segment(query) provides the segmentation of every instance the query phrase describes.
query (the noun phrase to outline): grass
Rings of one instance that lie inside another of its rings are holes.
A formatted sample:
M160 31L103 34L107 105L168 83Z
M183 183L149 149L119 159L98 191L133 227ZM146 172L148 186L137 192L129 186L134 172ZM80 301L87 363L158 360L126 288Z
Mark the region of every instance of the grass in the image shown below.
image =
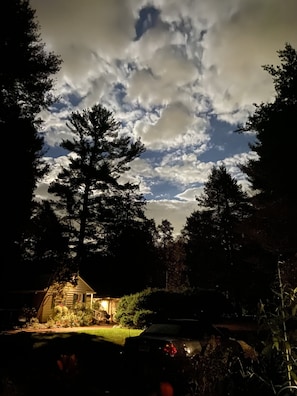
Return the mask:
M131 396L130 390L127 395L124 384L126 380L126 370L130 367L123 367L121 355L125 338L131 336L140 334L141 330L118 328L79 329L75 332L73 328L62 332L47 331L43 332L29 332L23 331L13 334L0 334L0 395L11 396L50 396L63 396L67 395L76 396L86 395L95 396L110 394L117 396ZM61 370L59 362L66 358L66 366Z
M124 345L125 338L132 336L136 336L140 334L142 330L135 329L119 328L101 328L103 329L89 330L80 330L76 332L79 333L83 333L100 337L101 338L108 342L109 342L122 346Z
M134 366L123 359L123 345L126 337L138 335L142 330L119 328L98 327L97 329L82 328L78 329L73 328L60 332L56 332L52 330L31 332L22 331L12 334L0 334L0 396L104 396L152 396L151 387L156 390L158 382L148 371L149 379L144 382ZM263 396L268 394L253 392L248 393L244 392L240 395L250 394Z

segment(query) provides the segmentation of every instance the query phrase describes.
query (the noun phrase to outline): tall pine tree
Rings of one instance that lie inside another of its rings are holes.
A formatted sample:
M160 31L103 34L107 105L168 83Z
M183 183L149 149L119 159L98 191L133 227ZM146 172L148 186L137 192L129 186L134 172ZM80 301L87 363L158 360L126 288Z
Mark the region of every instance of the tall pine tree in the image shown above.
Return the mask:
M189 268L189 279L192 286L207 288L216 288L233 296L234 297L238 282L243 282L238 278L240 250L243 243L240 228L241 222L250 215L250 207L246 193L243 192L241 186L227 171L224 165L217 167L214 166L204 187L203 194L196 199L199 204L199 209L190 215L182 232L183 237L186 243L185 247L187 259L187 264Z
M297 108L297 52L290 44L286 44L283 50L278 51L281 65L275 66L267 65L262 67L272 76L275 90L275 97L273 101L255 106L255 111L248 119L247 123L239 128L238 132L245 133L255 132L256 140L250 147L257 155L257 159L251 159L240 168L246 173L254 192L253 204L257 211L253 220L254 224L253 228L258 230L254 234L265 249L272 252L276 258L280 256L293 258L297 251L297 224L296 185L297 164L296 160L297 144L296 120Z
M58 56L45 50L45 46L40 39L39 25L36 20L34 11L27 0L5 0L1 2L0 27L0 51L1 55L0 70L0 128L2 139L2 145L5 150L10 149L10 157L2 155L1 169L2 167L3 199L2 204L5 214L2 218L4 222L2 228L1 271L7 274L8 268L4 265L9 259L14 278L18 273L16 266L19 270L22 266L23 244L34 206L34 192L37 182L47 169L42 159L44 141L40 132L42 122L38 116L41 110L47 108L55 99L52 93L54 83L53 76L59 71L61 60Z
M131 226L135 219L144 219L143 209L145 204L144 198L138 191L139 186L123 181L123 176L130 168L130 162L141 155L144 150L143 144L138 140L133 141L132 137L120 133L120 125L114 118L111 112L99 104L95 104L92 108L86 109L81 112L72 112L67 124L73 135L72 139L62 141L61 146L70 153L68 166L63 168L56 180L52 182L49 188L49 192L54 194L58 199L54 202L62 221L68 225L78 269L82 270L81 266L91 253L106 249L109 245L108 241L120 233L121 227Z

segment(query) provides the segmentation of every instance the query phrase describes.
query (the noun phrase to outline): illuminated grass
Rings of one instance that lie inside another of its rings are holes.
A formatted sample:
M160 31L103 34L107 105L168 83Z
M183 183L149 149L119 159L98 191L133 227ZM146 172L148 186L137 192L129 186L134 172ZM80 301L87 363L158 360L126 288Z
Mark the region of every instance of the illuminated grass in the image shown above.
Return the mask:
M81 329L76 332L79 333L83 333L97 336L106 341L114 343L123 346L126 337L135 336L139 335L142 331L142 330L135 329L121 328L101 328L103 329L81 330Z

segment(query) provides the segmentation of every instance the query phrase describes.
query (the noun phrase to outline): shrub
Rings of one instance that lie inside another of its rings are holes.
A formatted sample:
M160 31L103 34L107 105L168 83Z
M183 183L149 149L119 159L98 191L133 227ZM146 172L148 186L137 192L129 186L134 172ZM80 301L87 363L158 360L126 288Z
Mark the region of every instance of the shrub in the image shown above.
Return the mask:
M297 388L297 354L296 350L297 344L297 318L296 314L297 300L297 288L293 288L289 285L283 283L285 263L279 261L275 289L275 301L270 301L267 308L261 301L259 305L259 325L264 337L262 337L262 347L259 356L259 363L253 375L266 384L270 391L282 396L296 394Z
M153 321L156 315L154 314L156 313L150 310L138 310L140 311L136 311L134 316L133 319L133 327L137 328L138 329L143 329L147 327L149 323Z
M94 322L93 316L93 312L90 307L83 303L77 303L71 310L65 306L59 305L54 308L54 316L50 317L47 323L47 327L55 327L53 326L62 327L71 327L86 326L90 326Z
M62 316L63 315L67 314L68 310L69 309L65 306L61 304L60 304L54 307L54 314L55 316L60 315Z
M34 328L38 328L39 326L39 322L38 318L34 317L33 316L30 320L30 326Z
M133 294L124 296L120 299L116 312L115 319L121 326L135 328L141 328L145 327L155 320L159 320L163 318L185 317L192 318L201 317L215 320L219 317L232 313L232 309L231 305L226 298L216 291L195 289L187 289L180 292L176 291L168 291L164 289L158 289L148 288L140 292Z
M120 326L127 327L133 327L133 317L135 309L135 298L134 294L129 296L125 296L120 299L115 316L115 320L119 323Z
M29 325L32 319L35 318L36 318L37 313L35 308L34 307L30 307L26 305L24 306L23 306L20 314L18 319L19 321L24 323L27 325Z

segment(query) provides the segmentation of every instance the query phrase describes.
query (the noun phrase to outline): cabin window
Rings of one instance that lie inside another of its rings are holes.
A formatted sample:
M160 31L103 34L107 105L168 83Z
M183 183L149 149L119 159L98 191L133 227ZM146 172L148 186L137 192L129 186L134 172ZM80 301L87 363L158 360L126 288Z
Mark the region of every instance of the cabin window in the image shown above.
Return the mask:
M86 295L81 293L74 293L73 296L73 304L77 303L81 303L86 302Z
M75 304L79 302L79 295L75 293L73 295L73 304Z

